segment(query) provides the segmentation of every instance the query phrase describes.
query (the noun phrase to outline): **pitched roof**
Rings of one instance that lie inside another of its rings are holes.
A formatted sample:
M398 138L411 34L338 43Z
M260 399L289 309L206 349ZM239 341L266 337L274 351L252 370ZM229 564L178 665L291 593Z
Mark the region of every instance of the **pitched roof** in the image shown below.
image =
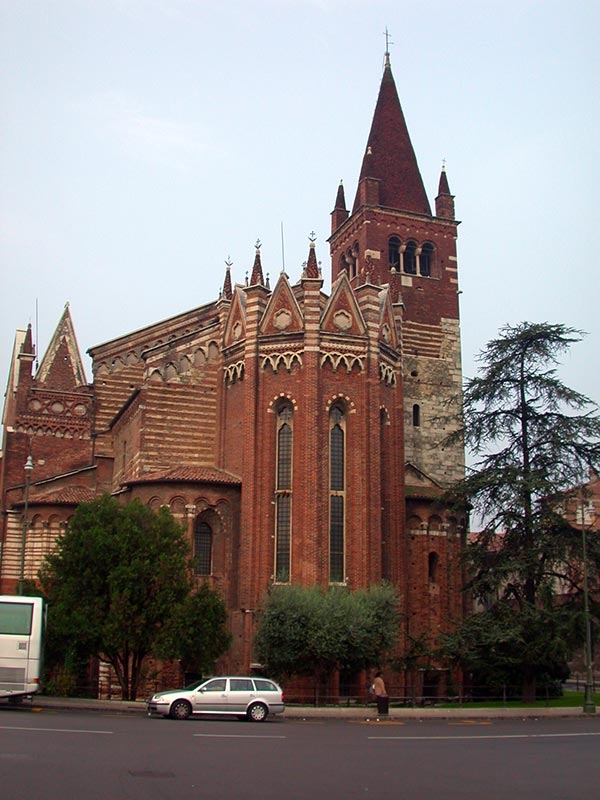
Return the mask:
M65 505L76 505L93 501L98 495L90 488L82 486L68 486L42 493L33 493L29 501L31 505L42 504Z
M162 471L152 472L134 479L125 481L125 485L131 485L145 483L180 482L209 483L218 484L241 485L241 479L233 474L211 467L179 466Z
M360 175L359 182L366 178L374 178L379 180L379 197L381 206L389 208L431 215L430 205L427 197L398 96L389 60L387 57ZM357 188L353 212L359 207L359 192Z

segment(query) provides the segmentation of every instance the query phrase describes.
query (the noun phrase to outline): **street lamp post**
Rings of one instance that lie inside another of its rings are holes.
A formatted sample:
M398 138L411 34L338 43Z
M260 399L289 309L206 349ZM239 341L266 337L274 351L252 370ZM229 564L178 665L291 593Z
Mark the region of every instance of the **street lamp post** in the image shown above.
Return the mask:
M581 500L581 522L582 544L583 572L583 591L585 635L586 633L585 652L586 674L583 709L583 713L596 714L596 708L593 697L592 661L591 644L591 626L589 610L588 588L587 553L584 498L584 496L582 491Z
M32 456L29 455L24 466L25 474L25 484L24 513L22 527L21 543L20 564L18 591L19 596L23 594L26 541L28 520L28 510L29 490L31 474L34 467Z

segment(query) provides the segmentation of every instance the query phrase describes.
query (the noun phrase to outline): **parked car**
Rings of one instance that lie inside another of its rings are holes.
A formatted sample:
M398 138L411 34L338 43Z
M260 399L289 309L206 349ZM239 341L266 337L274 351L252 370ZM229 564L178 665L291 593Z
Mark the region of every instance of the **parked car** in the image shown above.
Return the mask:
M257 722L263 722L269 714L281 714L284 710L284 699L282 689L273 681L265 678L241 676L220 676L195 682L186 688L157 692L147 701L148 715L157 714L183 720L193 715L231 715Z

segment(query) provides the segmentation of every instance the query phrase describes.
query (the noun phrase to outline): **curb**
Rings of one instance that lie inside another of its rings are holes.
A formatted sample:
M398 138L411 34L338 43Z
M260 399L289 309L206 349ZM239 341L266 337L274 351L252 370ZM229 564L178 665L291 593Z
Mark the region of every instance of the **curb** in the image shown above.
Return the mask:
M308 720L313 719L338 719L372 721L380 720L400 721L404 720L447 719L506 719L567 718L595 715L585 714L582 708L577 707L559 708L419 708L390 708L388 715L378 715L375 707L366 706L352 707L338 707L293 706L287 705L282 719ZM75 711L106 712L123 714L134 713L147 715L146 701L99 700L84 698L70 698L48 697L41 695L31 699L30 703L33 710L56 709Z

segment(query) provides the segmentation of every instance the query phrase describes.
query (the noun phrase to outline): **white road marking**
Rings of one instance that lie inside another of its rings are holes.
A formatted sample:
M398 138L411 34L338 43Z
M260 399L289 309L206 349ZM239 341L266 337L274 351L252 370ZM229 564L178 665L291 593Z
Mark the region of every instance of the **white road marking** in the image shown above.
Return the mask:
M2 726L0 726L0 730L26 731L64 733L76 733L95 734L112 735L114 731L98 730L74 729L41 728L32 727Z
M233 738L240 739L238 738L249 739L286 739L287 737L283 735L255 735L249 734L245 735L235 734L193 734L194 737L211 738Z
M368 739L381 741L390 740L419 741L451 740L506 739L525 739L548 738L582 737L593 736L600 736L600 732L582 732L580 733L561 733L533 734L475 735L466 735L420 736L369 736Z

